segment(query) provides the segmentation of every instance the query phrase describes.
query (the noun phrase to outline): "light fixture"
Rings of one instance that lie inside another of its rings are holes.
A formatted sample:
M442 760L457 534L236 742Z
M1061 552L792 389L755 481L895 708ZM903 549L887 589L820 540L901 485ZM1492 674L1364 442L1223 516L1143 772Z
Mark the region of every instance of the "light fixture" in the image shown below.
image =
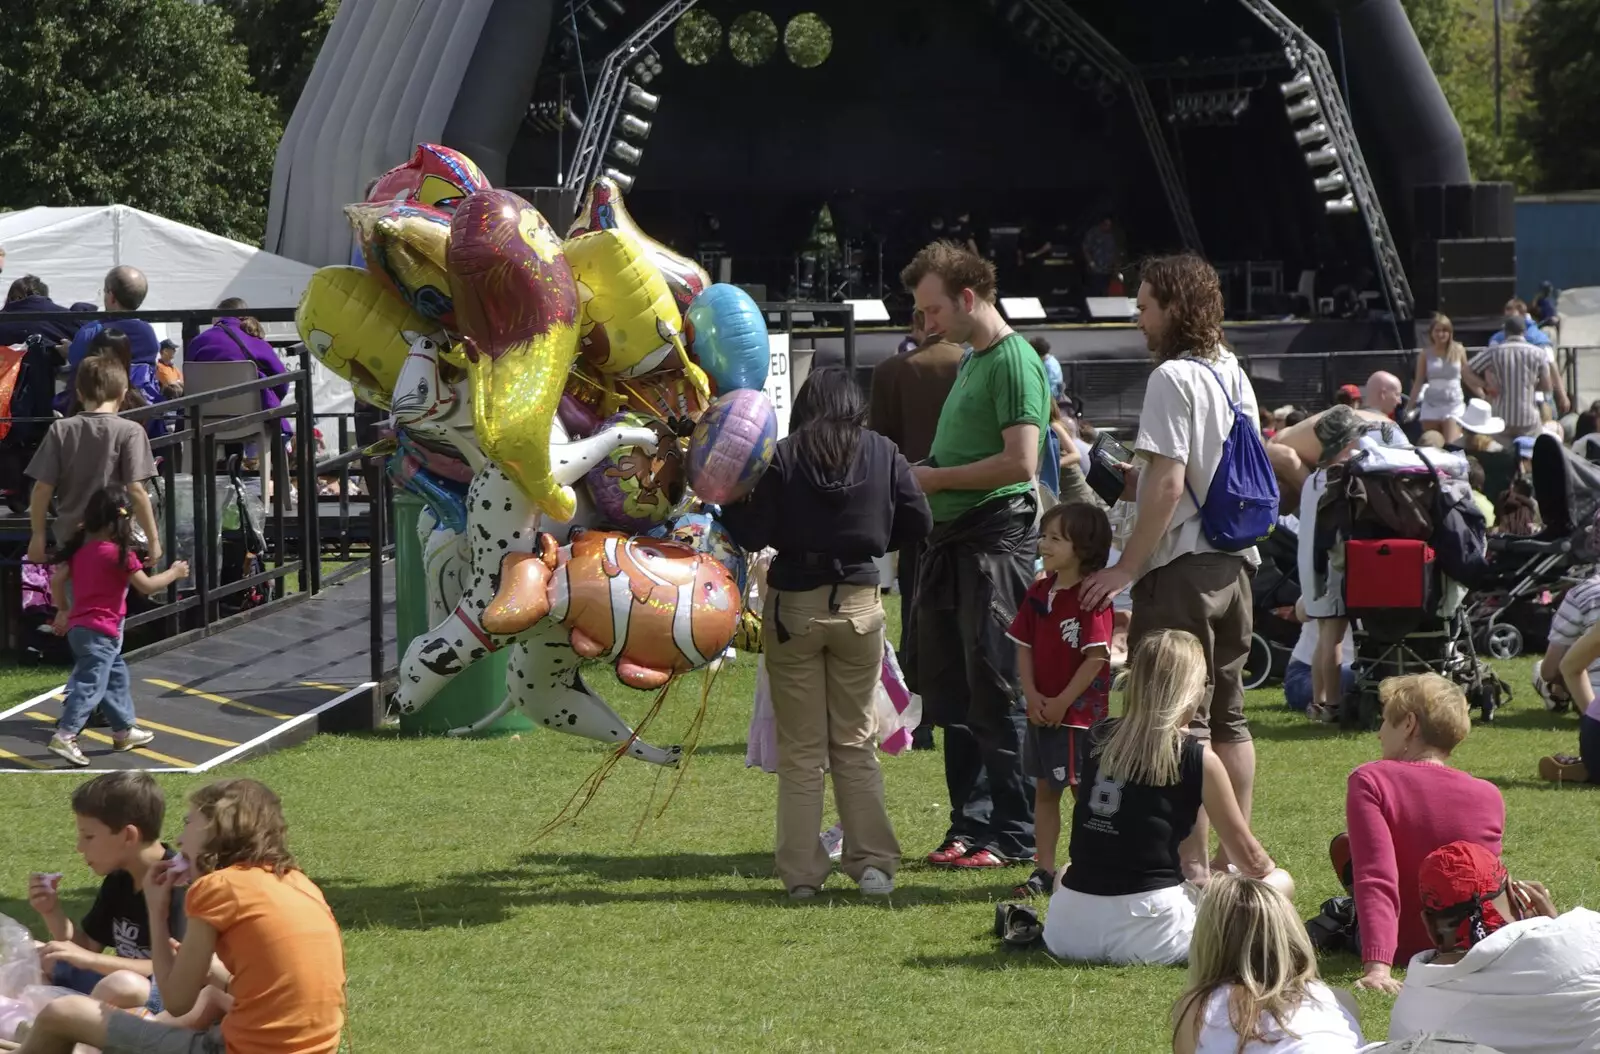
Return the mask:
M617 127L621 134L631 139L642 140L648 138L652 129L651 123L633 114L624 113L619 116Z
M584 126L584 120L569 106L566 112L566 118L567 122L575 132L581 133Z
M604 33L609 30L609 25L600 15L591 4L584 7L583 12L588 22L597 32Z
M1101 107L1109 109L1116 104L1118 98L1116 88L1111 82L1102 80L1096 91L1096 100Z
M604 0L605 4L618 16L625 16L626 12L626 8L622 0Z
M1280 83L1280 90L1285 99L1291 99L1299 95L1311 92L1314 88L1314 83L1309 72L1302 72L1290 81Z
M1320 115L1320 104L1315 96L1308 96L1304 99L1288 107L1287 112L1289 119L1295 122Z
M1345 191L1348 187L1348 181L1342 169L1335 169L1329 174L1314 181L1314 185L1318 192L1326 194Z
M1074 76L1074 84L1081 90L1088 90L1094 87L1097 79L1096 72L1089 64L1085 63L1079 66Z
M1325 141L1329 138L1326 123L1319 121L1299 130L1295 134L1296 142L1303 147L1311 146Z
M1069 47L1055 55L1052 61L1052 67L1056 73L1064 76L1070 74L1078 63L1079 55L1075 50Z
M629 165L637 166L642 157L642 150L622 139L615 139L610 144L609 153L618 160Z
M1312 168L1335 165L1339 163L1339 156L1337 151L1330 143L1316 150L1308 152L1304 155L1307 165Z
M613 167L607 167L602 174L615 182L621 192L625 194L631 191L635 182L634 177Z
M1359 210L1353 194L1348 193L1341 198L1329 200L1324 203L1326 212L1331 215L1338 214L1356 214Z
M636 84L630 84L625 94L625 104L641 112L654 113L660 104L660 96L647 91Z

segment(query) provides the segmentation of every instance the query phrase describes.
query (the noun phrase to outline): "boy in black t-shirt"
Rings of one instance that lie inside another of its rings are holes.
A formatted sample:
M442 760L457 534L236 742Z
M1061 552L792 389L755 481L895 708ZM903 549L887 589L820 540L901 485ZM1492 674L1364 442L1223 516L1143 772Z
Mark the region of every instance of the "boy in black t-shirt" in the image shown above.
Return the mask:
M77 787L71 800L77 828L77 848L87 865L104 879L92 907L76 927L63 911L58 900L59 874L35 873L29 879L29 902L42 918L52 939L38 948L46 983L82 992L120 1008L162 1010L159 995L152 983L150 927L142 883L151 865L177 854L159 841L165 806L161 787L147 773L130 771L104 774ZM174 890L169 925L173 936L180 940L185 930L182 886Z

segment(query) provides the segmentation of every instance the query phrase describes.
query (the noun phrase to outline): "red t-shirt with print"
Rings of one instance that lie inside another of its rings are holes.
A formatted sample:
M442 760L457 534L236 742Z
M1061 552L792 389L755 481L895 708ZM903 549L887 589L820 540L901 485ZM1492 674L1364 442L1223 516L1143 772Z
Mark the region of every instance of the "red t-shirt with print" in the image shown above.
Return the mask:
M1092 648L1109 649L1113 624L1113 610L1109 605L1103 609L1084 611L1080 601L1081 582L1070 588L1056 588L1054 573L1034 583L1029 589L1007 634L1013 641L1032 650L1034 681L1039 693L1049 699L1065 691L1084 661L1086 652ZM1069 706L1063 725L1085 729L1108 715L1110 678L1108 665L1090 684L1087 690Z

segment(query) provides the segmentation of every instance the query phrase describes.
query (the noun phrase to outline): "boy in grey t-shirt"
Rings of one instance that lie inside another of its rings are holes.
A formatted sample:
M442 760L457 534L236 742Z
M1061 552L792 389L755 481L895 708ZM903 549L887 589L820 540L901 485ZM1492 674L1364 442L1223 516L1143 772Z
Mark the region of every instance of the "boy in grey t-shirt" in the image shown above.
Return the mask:
M130 382L120 362L104 355L87 357L77 370L75 389L84 409L80 414L54 422L25 473L35 481L30 502L31 531L27 557L31 563L44 563L47 555L46 522L52 497L57 498L58 512L52 533L57 546L63 545L80 526L89 497L110 484L122 484L129 492L134 514L148 541L149 564L153 566L162 558L161 546L151 503L142 482L157 472L148 437L143 427L116 414Z

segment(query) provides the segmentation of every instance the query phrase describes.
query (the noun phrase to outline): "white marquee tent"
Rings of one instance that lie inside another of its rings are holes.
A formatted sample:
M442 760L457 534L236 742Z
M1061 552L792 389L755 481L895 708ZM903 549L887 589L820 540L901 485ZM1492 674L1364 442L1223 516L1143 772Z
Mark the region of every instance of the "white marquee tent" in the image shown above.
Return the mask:
M209 309L227 297L239 297L254 308L295 307L316 268L218 235L124 205L76 207L38 207L0 214L0 247L7 251L0 286L27 273L43 278L54 301L65 306L82 300L101 307L104 274L113 266L127 264L141 269L149 281L149 293L142 307L149 310ZM314 405L319 413L351 412L354 397L348 384L317 363L314 376ZM268 326L269 336L289 335L293 326L283 323ZM162 326L173 339L181 339L180 326Z

